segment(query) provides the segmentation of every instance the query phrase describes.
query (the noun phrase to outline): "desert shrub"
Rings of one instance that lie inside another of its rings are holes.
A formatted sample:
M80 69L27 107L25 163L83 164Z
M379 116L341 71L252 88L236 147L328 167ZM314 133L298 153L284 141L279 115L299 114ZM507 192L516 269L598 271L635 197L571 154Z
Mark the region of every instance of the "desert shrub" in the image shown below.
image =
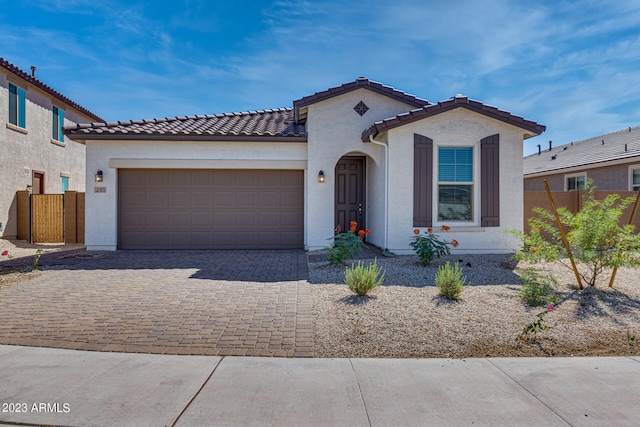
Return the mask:
M574 214L562 206L557 210L574 258L579 263L579 275L589 286L595 286L598 278L606 269L621 266L640 266L640 234L637 234L633 225L620 225L620 220L625 210L636 200L633 196L622 200L618 194L610 194L603 200L595 200L595 187L592 180L587 180L581 210ZM521 240L522 245L520 250L516 255L516 259L535 263L543 261L559 262L572 269L553 211L541 208L533 208L537 215L529 218L530 232L524 233L517 231L512 232Z
M428 228L422 236L419 229L414 229L414 236L410 239L410 244L418 256L423 266L430 265L432 261L442 256L450 254L449 244L450 246L457 247L459 243L455 239L449 242L442 239L435 234L432 228ZM441 226L441 231L448 231L449 227L445 225Z
M360 296L366 295L367 293L383 283L385 273L382 268L377 266L377 257L372 264L371 262L367 267L363 262L359 261L356 266L353 262L351 266L345 269L345 282L350 290Z
M333 240L332 246L328 248L327 255L330 265L343 265L346 259L353 259L362 253L367 246L364 244L363 240L370 232L369 228L357 231L357 221L351 221L349 230L343 233L337 232L331 240Z
M547 306L550 304L557 304L559 299L556 293L556 289L559 283L555 276L551 274L544 274L534 269L528 269L521 278L523 284L518 292L523 301L532 306Z
M464 277L460 268L457 262L452 266L448 260L445 265L440 267L435 277L435 283L439 290L440 295L451 300L459 300L462 292L467 281L466 277Z

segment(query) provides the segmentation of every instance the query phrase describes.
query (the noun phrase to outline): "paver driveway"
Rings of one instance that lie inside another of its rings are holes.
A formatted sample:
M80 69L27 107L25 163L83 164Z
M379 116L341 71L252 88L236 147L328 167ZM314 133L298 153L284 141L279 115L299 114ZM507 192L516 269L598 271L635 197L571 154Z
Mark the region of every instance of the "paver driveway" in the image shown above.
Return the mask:
M307 265L304 251L263 251L118 251L56 270L47 270L43 275L0 291L0 344L8 344L102 351L211 355L313 356L313 339L310 290L307 280Z

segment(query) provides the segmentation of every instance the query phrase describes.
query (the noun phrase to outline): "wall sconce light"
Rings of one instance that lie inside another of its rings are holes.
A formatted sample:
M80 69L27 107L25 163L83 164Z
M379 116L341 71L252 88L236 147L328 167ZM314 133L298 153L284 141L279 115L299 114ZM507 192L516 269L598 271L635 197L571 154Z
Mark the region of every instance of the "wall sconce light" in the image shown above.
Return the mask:
M325 181L325 175L323 170L320 170L318 176L318 182L320 183L324 183Z
M103 174L102 170L98 170L95 176L95 182L103 182Z

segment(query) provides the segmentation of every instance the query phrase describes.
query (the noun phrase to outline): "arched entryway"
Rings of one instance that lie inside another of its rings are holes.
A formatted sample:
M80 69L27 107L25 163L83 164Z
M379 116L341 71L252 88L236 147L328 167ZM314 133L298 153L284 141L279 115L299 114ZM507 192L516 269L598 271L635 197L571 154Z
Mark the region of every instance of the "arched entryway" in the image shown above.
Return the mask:
M366 158L363 156L344 156L337 163L335 169L335 210L334 223L335 229L343 232L349 229L349 225L350 221L357 221L359 228L363 228L366 220L365 185L365 174Z

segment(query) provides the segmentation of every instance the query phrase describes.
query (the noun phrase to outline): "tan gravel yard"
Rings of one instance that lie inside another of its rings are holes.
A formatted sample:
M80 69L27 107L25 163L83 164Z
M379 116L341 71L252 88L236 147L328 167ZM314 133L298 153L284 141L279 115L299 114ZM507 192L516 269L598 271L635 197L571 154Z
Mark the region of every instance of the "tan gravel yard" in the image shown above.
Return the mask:
M460 255L445 257L435 262L433 267L421 267L416 256L378 258L378 264L386 270L385 285L376 289L368 297L357 297L342 283L342 267L328 267L327 262L310 262L314 323L315 357L390 357L397 358L450 357L462 358L466 357L640 355L640 291L637 278L638 269L619 269L614 289L608 289L606 283L580 291L573 283L573 272L560 265L544 265L545 269L554 272L560 280L559 294L561 298L557 310L546 314L545 324L552 327L524 340L516 340L524 326L536 320L543 307L530 307L521 301L517 291L520 287L519 276L527 264L512 262L509 255ZM433 281L438 265L461 259L464 272L473 285L465 288L461 302L453 302L440 297Z

